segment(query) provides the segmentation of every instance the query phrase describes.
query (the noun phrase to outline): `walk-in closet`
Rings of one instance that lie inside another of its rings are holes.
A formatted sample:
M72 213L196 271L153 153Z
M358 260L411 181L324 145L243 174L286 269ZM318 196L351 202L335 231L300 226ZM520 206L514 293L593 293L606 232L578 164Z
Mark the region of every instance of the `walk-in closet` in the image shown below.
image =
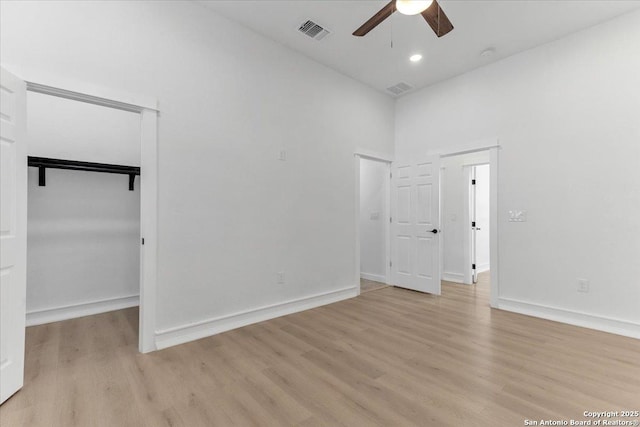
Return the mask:
M41 324L139 305L140 266L140 114L30 91L27 95L27 126L29 165L28 178L27 263L27 325Z

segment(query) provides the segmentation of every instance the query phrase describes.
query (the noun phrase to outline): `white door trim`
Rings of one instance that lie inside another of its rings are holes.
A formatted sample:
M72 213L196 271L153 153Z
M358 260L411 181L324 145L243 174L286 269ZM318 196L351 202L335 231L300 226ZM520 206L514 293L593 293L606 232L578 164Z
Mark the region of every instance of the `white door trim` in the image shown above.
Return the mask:
M140 94L128 92L102 86L59 75L42 70L29 67L20 66L13 64L2 64L2 66L23 79L28 85L45 87L41 93L46 93L54 96L54 91L60 91L58 96L74 99L79 96L84 98L100 100L96 105L110 106L109 103L113 103L129 105L138 109L137 113L144 109L159 111L158 102L156 98ZM50 88L51 92L46 92L46 87Z
M64 87L57 87L50 83L54 81L62 81L49 76L43 81L26 80L27 90L116 109L139 113L141 118L141 168L140 183L141 205L141 239L144 238L144 243L140 249L140 300L139 323L139 351L144 353L156 350L155 338L157 279L157 263L158 233L157 229L158 201L157 117L158 119L157 101L151 98L128 94L79 82L64 80Z
M499 152L501 148L498 138L491 138L465 144L449 149L441 149L429 151L427 154L439 154L441 158L470 153L488 150L490 157L489 163L491 172L490 179L490 273L491 277L490 284L490 306L494 308L498 308L500 294L499 277L499 247L498 243L499 229L498 214L499 192L498 181L499 167Z
M390 284L390 262L391 258L390 231L390 222L389 224L391 199L390 190L390 170L392 158L386 155L358 149L354 154L355 170L355 268L355 273L354 278L358 291L358 296L360 292L361 265L360 228L360 159L366 159L381 162L386 164L389 178L385 180L385 207L384 211L385 233L385 284Z
M428 150L427 154L438 154L442 157L447 157L487 150L494 148L500 149L499 140L496 138L488 138L467 143L448 148L443 148L432 150Z
M395 160L394 156L386 153L361 148L357 148L354 152L355 155L372 160L389 163L391 163Z
M141 166L140 185L141 221L140 225L141 239L144 239L144 245L140 245L140 295L139 318L139 352L146 353L157 349L155 338L156 332L157 265L158 241L158 144L157 127L158 112L146 109L141 112Z
M491 307L498 308L500 294L499 279L499 225L498 216L499 188L498 184L499 164L499 153L500 147L498 146L490 149L490 218L490 287L491 291L490 298L490 303Z

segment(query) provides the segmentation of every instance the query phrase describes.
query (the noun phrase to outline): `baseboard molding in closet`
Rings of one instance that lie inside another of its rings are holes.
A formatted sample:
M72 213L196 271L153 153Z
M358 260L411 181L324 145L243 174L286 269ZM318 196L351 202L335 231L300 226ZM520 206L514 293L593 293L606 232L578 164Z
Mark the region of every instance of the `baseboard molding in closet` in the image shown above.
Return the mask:
M97 314L138 306L139 304L139 295L113 298L90 302L75 304L62 307L58 307L31 311L26 314L26 326L33 326L81 317Z

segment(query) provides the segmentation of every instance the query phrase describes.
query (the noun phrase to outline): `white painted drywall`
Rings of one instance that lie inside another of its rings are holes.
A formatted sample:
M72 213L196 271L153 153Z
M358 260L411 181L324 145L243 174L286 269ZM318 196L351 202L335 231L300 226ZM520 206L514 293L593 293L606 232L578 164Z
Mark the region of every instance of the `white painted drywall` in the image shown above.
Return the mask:
M442 279L460 283L464 283L465 233L468 233L470 225L465 223L465 217L469 205L468 184L468 170L464 170L476 164L484 163L489 161L489 151L480 152L441 158L441 202L442 222L441 226L442 232Z
M28 91L27 99L29 126L29 155L34 156L136 166L140 166L140 118L139 114Z
M46 170L46 187L38 186L38 168L29 168L28 185L28 226L27 313L55 310L66 307L133 296L139 294L139 247L140 205L139 178L135 179L135 191L128 191L128 176L52 169ZM28 133L28 154L33 156L129 165L139 165L140 139L140 116L136 114L30 92L27 97Z
M115 89L159 98L159 225L157 329L164 330L355 286L355 147L393 155L393 99L223 18L193 2L130 2L1 2L0 60L12 69L32 68ZM285 284L276 283L277 271L285 272ZM278 160L280 150L286 150L286 161Z
M475 167L476 178L476 195L475 200L476 222L477 229L476 232L476 270L478 273L486 271L490 269L490 165L480 165Z
M386 282L386 223L388 223L387 208L387 184L389 180L389 164L362 158L360 162L360 255L361 277L371 280Z
M520 301L539 307L555 307L569 316L575 311L598 317L590 325L601 324L607 319L618 319L634 327L638 335L640 291L640 214L640 83L640 12L635 12L530 50L402 98L396 104L396 156L409 156L433 149L452 148L471 141L498 137L501 145L498 175L499 188L498 201L500 298ZM527 210L527 223L508 222L508 210ZM590 279L590 293L577 293L577 278Z

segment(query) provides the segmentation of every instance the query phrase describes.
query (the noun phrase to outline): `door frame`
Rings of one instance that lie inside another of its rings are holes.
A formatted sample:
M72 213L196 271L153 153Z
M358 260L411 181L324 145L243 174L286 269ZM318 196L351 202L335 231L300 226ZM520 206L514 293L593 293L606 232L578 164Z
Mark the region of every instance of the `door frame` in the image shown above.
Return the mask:
M364 149L357 149L354 153L355 187L355 272L354 277L359 296L361 292L360 286L361 272L361 250L360 239L361 235L360 224L360 163L361 159L374 161L386 164L389 175L388 179L385 179L385 205L383 217L385 224L385 284L391 285L390 276L390 264L391 256L390 233L391 232L389 220L391 213L390 209L391 199L391 180L390 176L391 172L391 165L393 161L393 156Z
M36 70L2 65L7 69L24 80L29 91L136 113L140 114L140 165L141 169L140 182L140 279L139 324L139 352L146 353L157 349L155 341L156 319L158 228L158 118L159 112L157 99L142 95L124 92L58 76Z
M429 152L426 154L437 154L442 158L483 151L489 151L489 163L491 172L490 179L490 273L491 277L490 284L490 306L494 308L498 308L499 294L499 247L498 243L499 229L498 213L499 193L498 177L499 171L499 154L501 147L497 138L491 138L473 142L455 147L435 150ZM442 257L442 245L440 249Z

